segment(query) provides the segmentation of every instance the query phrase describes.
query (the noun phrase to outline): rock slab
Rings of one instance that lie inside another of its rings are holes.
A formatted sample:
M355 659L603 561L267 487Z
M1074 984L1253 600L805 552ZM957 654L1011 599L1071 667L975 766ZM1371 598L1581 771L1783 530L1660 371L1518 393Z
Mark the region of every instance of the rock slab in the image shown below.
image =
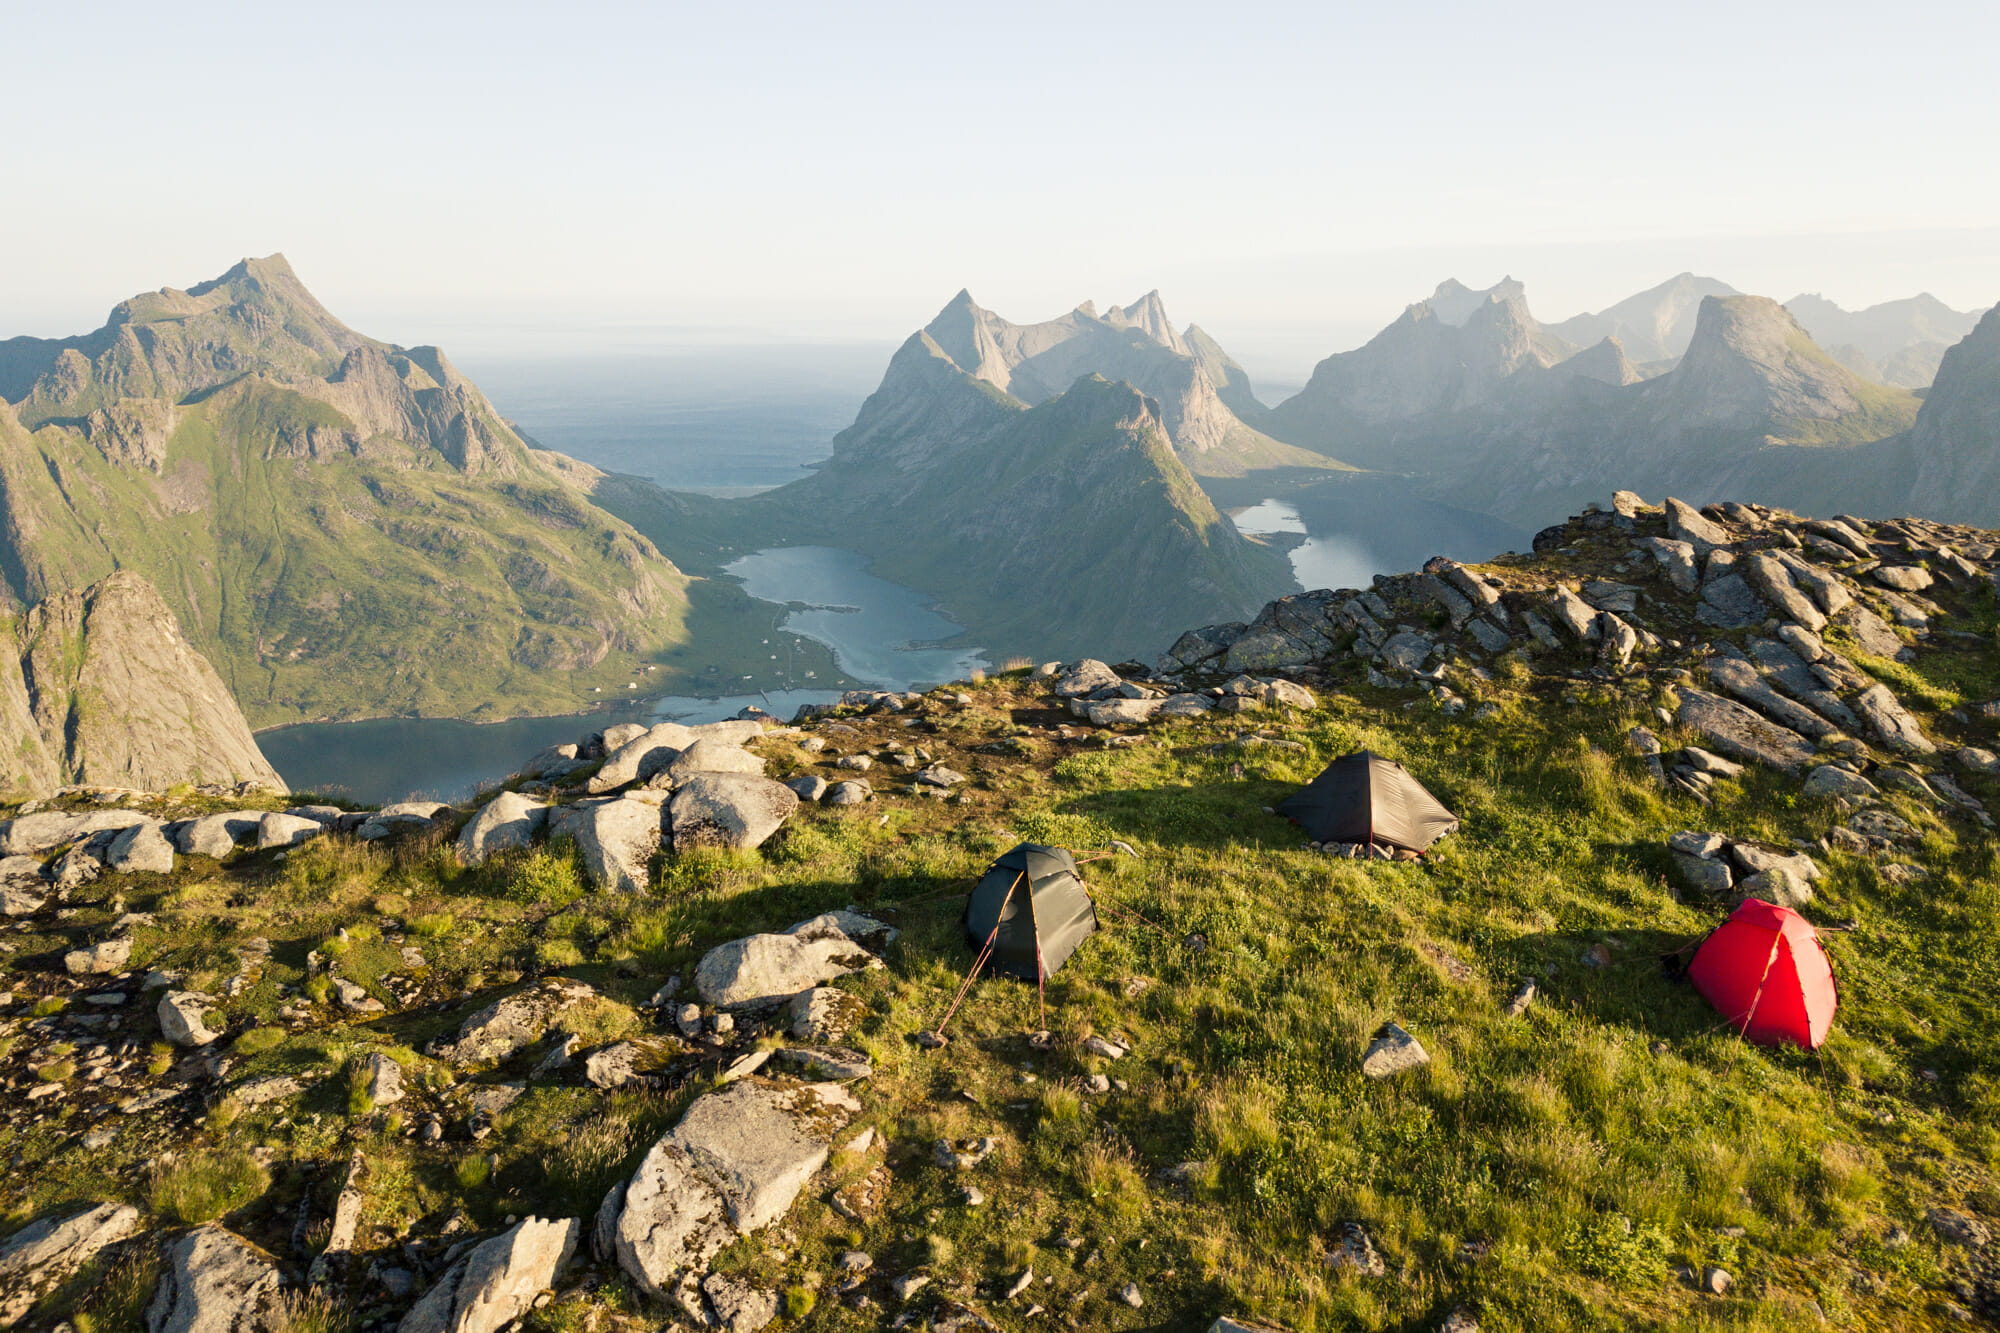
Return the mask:
M400 1322L397 1333L493 1333L527 1313L541 1292L552 1286L575 1252L584 1227L580 1219L543 1220L531 1216L500 1235L481 1243L450 1268Z

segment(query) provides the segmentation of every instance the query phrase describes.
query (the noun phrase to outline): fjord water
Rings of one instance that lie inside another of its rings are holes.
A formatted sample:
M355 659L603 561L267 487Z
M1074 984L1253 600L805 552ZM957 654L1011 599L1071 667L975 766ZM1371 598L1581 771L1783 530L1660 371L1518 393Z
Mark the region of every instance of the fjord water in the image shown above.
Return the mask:
M256 738L265 755L293 790L333 795L371 804L417 798L456 801L472 795L480 785L518 770L531 756L550 746L579 741L594 732L622 722L649 724L668 720L694 724L729 718L748 705L788 718L801 704L826 702L838 696L831 690L777 690L716 699L673 696L645 700L584 714L520 718L482 725L453 719L384 718L288 726L260 733Z
M1294 573L1302 589L1367 588L1376 574L1414 570L1434 555L1462 561L1482 561L1506 551L1526 550L1531 535L1501 519L1428 500L1405 478L1383 474L1342 474L1295 486L1234 511L1231 516L1240 531L1255 534L1297 534L1306 537L1288 552ZM1232 483L1239 491L1255 484L1253 479Z
M934 646L962 635L962 627L934 611L922 594L867 573L868 558L858 553L831 547L802 546L765 549L741 558L725 567L753 597L791 607L782 627L827 645L846 674L886 689L906 690L961 679L987 664L979 648Z

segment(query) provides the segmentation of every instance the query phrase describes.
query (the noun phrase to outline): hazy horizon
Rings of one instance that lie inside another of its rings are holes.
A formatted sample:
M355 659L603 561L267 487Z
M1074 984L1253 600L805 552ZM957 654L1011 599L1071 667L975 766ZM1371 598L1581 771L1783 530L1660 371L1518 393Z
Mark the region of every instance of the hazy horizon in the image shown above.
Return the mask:
M0 222L0 335L66 336L95 328L118 299L213 277L241 257L283 251L331 310L372 335L475 355L541 355L720 341L897 342L961 287L1022 322L1161 289L1177 323L1198 322L1246 361L1295 379L1315 359L1357 344L1448 275L1480 287L1512 274L1548 323L1603 306L1689 269L1780 300L1815 290L1851 309L1927 290L1959 310L2000 301L2000 178L1982 169L1995 98L1984 66L2000 17L1988 8L1925 5L1890 22L1857 5L1816 8L1813 21L1716 4L1658 17L1569 3L1503 13L1465 5L1406 12L1268 5L1223 26L1198 6L1018 6L1005 26L911 6L733 16L692 7L585 4L555 20L534 7L361 5L324 17L227 5L111 7L14 15L14 105L50 108L46 129L16 142L15 175L46 193ZM204 95L174 99L170 152L153 147L166 74Z

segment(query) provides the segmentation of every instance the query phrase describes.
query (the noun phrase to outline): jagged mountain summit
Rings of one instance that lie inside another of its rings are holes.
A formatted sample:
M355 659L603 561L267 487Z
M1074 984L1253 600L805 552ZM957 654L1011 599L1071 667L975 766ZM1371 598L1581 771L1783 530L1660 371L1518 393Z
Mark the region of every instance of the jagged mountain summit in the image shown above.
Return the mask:
M1910 298L1885 302L1851 313L1819 294L1802 294L1785 303L1787 308L1836 359L1865 378L1908 388L1923 388L1932 383L1946 349L1972 332L1980 317L1979 312L1957 312L1927 292Z
M1573 358L1578 348L1545 330L1534 318L1519 284L1509 280L1486 292L1472 292L1453 282L1442 283L1434 300L1418 302L1363 347L1321 360L1303 390L1271 410L1266 427L1276 436L1340 457L1338 446L1366 450L1373 429L1416 418L1465 410L1489 400L1506 379L1525 369L1548 369ZM1382 458L1365 459L1358 454L1348 461L1383 464Z
M47 795L67 783L160 790L182 784L254 784L282 791L283 782L261 752L223 679L182 635L173 613L154 587L135 572L120 571L86 589L57 594L7 625L8 641L0 653L0 746L11 759L0 771L0 799Z
M1740 294L1732 286L1717 279L1684 272L1655 287L1628 297L1597 313L1579 315L1550 326L1550 332L1578 345L1589 345L1614 336L1631 359L1642 365L1658 365L1676 360L1685 353L1694 336L1700 305L1709 296L1729 297Z
M1442 323L1461 328L1482 307L1489 304L1526 300L1525 285L1507 275L1499 282L1485 289L1472 289L1454 278L1448 278L1439 283L1432 295L1425 303Z
M531 446L437 348L387 345L347 329L311 296L281 255L246 262L185 292L166 289L122 303L100 331L67 340L11 339L0 352L0 596L24 606L91 584L118 568L142 572L164 595L190 640L212 661L257 722L408 711L438 714L572 709L583 686L576 679L617 651L652 651L681 638L687 581L647 540L593 505L558 458Z
M1436 498L1531 526L1620 480L1706 499L1754 485L1786 502L1870 507L1889 503L1878 457L1854 455L1850 448L1897 436L1915 420L1918 401L1907 391L1863 380L1818 346L1786 309L1765 297L1714 294L1700 298L1685 348L1670 369L1646 379L1618 332L1579 352L1536 322L1519 296L1490 299L1454 328L1420 302L1365 347L1323 360L1305 389L1265 418L1271 433L1371 467L1410 473ZM1686 275L1617 310L1617 317L1582 332L1623 325L1652 344L1678 327L1677 302L1707 281ZM1796 446L1836 446L1835 452L1801 453ZM1644 309L1657 316L1650 325L1633 325Z
M853 428L835 439L835 453L871 449L877 429L870 419L891 416L907 425L895 433L903 454L948 444L953 427L948 421L929 429L913 428L908 403L931 397L943 369L926 363L940 356L950 368L1025 408L1047 402L1088 374L1129 383L1158 401L1168 434L1186 464L1198 474L1226 476L1269 465L1332 466L1331 460L1282 444L1245 423L1223 398L1221 387L1247 406L1256 403L1245 374L1205 335L1198 353L1188 337L1175 332L1156 290L1128 307L1114 307L1100 317L1089 302L1053 320L1017 325L980 306L963 290L893 357L888 373Z

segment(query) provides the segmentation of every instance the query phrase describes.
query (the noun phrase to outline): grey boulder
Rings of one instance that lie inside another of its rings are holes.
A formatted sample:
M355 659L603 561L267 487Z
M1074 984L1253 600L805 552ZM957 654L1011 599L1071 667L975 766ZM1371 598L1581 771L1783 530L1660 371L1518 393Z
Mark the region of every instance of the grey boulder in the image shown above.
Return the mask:
M174 866L174 848L165 835L159 822L150 820L123 830L114 837L106 853L107 869L125 873L144 872L170 874Z
M770 837L798 807L800 796L784 784L747 773L695 773L674 794L668 808L674 851L681 852L700 845L755 849Z
M86 976L111 974L123 970L130 958L133 942L129 936L102 941L89 947L67 952L64 957L64 968L70 975Z
M670 722L660 724L647 730L613 750L587 784L586 792L600 794L649 778L666 767L671 760L696 740L696 732L689 727Z
M781 1003L839 976L881 966L879 961L827 918L815 918L781 934L757 934L719 945L702 957L695 970L695 987L703 1002L717 1007L740 1008Z
M159 1002L156 1012L163 1036L173 1044L186 1047L205 1046L215 1041L220 1034L208 1028L205 1022L206 999L192 992L170 991Z
M484 1007L464 1020L455 1042L435 1044L430 1053L449 1062L462 1065L500 1060L541 1039L561 1012L598 995L588 984L568 978L548 978Z
M1936 747L1923 734L1919 723L1900 703L1886 685L1877 683L1856 697L1853 706L1885 746L1903 753L1933 753Z
M726 741L709 737L700 737L671 760L651 781L658 783L663 777L667 783L677 787L699 774L718 773L763 775L766 763L762 758Z
M0 1242L0 1326L9 1326L20 1320L41 1297L92 1260L103 1249L140 1231L140 1212L130 1205L106 1202L60 1217L39 1219Z
M584 802L556 809L550 816L550 833L570 835L576 841L588 879L597 887L635 893L644 892L650 886L650 862L661 843L662 812L658 793L644 793Z
M256 833L263 816L262 812L226 812L199 817L182 825L175 838L181 853L206 856L219 860L229 855L241 840Z
M296 847L325 833L325 826L314 819L274 812L265 814L259 819L257 835L257 850Z
M167 1248L161 1279L146 1313L147 1333L278 1333L289 1326L282 1303L280 1270L270 1256L240 1237L212 1223L196 1227Z
M478 811L459 833L457 846L461 862L476 867L498 852L527 847L548 819L548 807L516 792L502 791Z
M580 1219L543 1220L532 1216L476 1247L445 1272L398 1326L398 1333L493 1333L527 1313L538 1295L550 1287L575 1252L584 1227Z
M1092 659L1084 659L1062 673L1055 681L1052 691L1060 698L1076 698L1091 694L1100 689L1113 688L1122 683L1120 677L1105 663Z
M606 1200L606 1211L616 1208L615 1221L600 1214L599 1232L616 1261L643 1292L661 1301L677 1301L697 1322L709 1322L700 1282L711 1260L727 1244L779 1221L828 1158L831 1141L860 1106L838 1083L783 1087L752 1077L695 1100L677 1126L656 1142L627 1184Z

